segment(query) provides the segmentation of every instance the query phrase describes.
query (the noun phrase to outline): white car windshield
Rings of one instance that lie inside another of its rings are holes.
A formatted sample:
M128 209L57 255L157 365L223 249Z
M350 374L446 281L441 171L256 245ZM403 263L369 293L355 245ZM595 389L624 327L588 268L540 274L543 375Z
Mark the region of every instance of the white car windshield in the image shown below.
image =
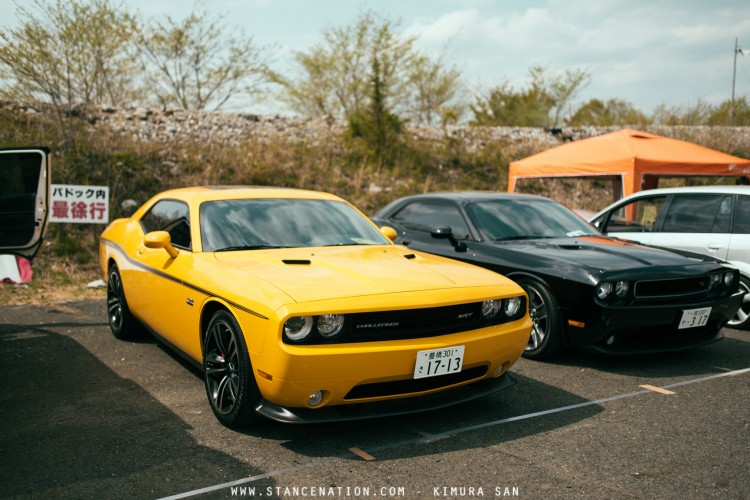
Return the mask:
M259 249L351 245L380 245L389 244L388 240L361 215L348 204L336 201L303 199L241 199L204 202L200 209L200 223L203 251L209 252Z

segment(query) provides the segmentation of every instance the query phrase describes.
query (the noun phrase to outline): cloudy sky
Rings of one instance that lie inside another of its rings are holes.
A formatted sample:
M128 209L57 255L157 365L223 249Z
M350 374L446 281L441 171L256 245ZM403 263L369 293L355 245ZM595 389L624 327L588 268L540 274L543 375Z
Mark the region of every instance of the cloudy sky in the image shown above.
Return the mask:
M736 96L750 96L750 0L324 0L209 0L201 5L209 12L225 16L225 23L251 34L258 45L275 47L275 68L285 74L291 67L291 55L321 40L321 32L328 27L351 25L362 11L371 10L400 21L403 32L418 37L418 48L436 55L445 53L447 63L461 69L466 86L473 90L486 90L506 81L517 90L528 84L528 69L535 64L556 72L577 69L586 70L592 79L578 100L617 98L627 100L648 114L658 105L687 106L703 101L715 104L731 98L735 38L749 54L737 58ZM123 0L123 5L145 18L168 15L175 19L184 18L195 5L191 0ZM0 0L0 26L14 26L16 21L14 0Z

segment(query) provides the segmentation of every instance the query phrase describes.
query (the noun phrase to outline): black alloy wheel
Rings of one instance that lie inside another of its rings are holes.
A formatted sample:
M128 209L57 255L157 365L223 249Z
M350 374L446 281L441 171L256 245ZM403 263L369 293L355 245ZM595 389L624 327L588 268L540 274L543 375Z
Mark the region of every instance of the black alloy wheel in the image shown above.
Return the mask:
M107 285L107 308L108 320L111 331L116 338L123 340L135 338L143 332L142 326L129 310L120 273L117 265L113 264L109 271Z
M529 297L529 312L533 324L529 340L524 352L523 356L530 359L541 360L550 359L560 354L564 349L563 331L561 321L561 314L555 297L547 287L536 280L526 278L517 280L518 284L525 290Z
M237 321L228 311L220 310L215 313L210 322L205 336L204 349L204 377L206 390L210 405L217 419L227 427L236 428L250 423L258 417L255 409L262 399L255 381L245 340Z

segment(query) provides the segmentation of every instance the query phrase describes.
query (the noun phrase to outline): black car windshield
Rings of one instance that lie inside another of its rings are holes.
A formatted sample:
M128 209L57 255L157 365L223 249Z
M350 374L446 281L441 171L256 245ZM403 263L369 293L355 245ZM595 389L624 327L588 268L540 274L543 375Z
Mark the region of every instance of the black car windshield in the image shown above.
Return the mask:
M468 205L467 210L470 217L485 239L497 241L541 238L574 237L593 235L599 235L600 233L565 207L551 200L541 199L499 199L479 202Z
M327 200L269 198L265 199L241 199L204 202L200 209L200 223L203 252L276 248L307 247L349 245L378 245L389 244L388 240L361 215L349 205L342 202Z

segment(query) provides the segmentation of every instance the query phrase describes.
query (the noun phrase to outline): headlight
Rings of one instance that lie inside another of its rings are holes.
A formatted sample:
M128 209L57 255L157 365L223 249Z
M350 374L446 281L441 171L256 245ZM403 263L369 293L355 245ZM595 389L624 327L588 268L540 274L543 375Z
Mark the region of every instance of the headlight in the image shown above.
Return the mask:
M621 298L628 294L629 287L629 283L626 281L617 281L615 284L615 292L616 296Z
M722 275L720 274L713 274L711 275L710 276L710 287L712 288L716 288L720 284L722 279Z
M481 310L482 314L485 319L491 319L496 316L501 308L502 304L502 300L487 300L482 302L482 306Z
M605 299L612 293L613 287L612 283L608 282L601 282L596 288L596 294L599 299Z
M511 317L515 315L519 310L522 303L521 297L512 297L504 300L504 304L503 311L506 316Z
M299 317L293 317L287 320L284 325L284 333L290 340L296 342L304 340L310 333L312 329L313 320L311 316L303 316Z
M724 275L724 284L726 287L730 287L733 285L734 281L734 273L732 272L726 272Z
M335 336L342 330L344 323L344 316L339 314L326 314L318 317L317 322L317 328L319 333L325 338L330 338Z

